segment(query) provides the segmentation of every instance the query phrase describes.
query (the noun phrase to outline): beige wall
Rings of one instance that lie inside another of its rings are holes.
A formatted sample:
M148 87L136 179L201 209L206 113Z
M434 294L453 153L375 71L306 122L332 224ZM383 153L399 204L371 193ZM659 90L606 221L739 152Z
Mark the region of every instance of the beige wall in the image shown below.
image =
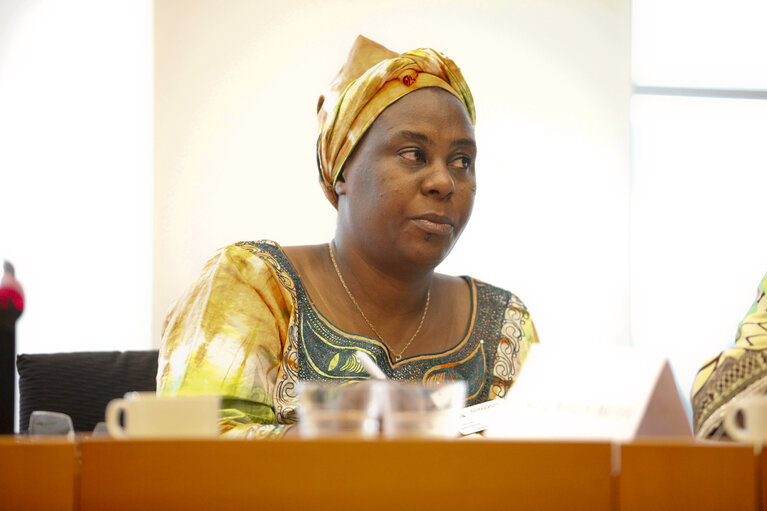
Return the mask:
M153 343L157 346L164 315L170 303L184 291L216 249L237 240L271 238L283 244L320 243L331 239L336 216L318 188L314 152L316 133L315 108L318 95L340 66L358 32L399 51L432 45L457 61L472 88L477 105L478 169L479 190L474 216L462 239L441 270L451 273L469 274L517 292L530 308L543 341L628 344L628 212L629 192L630 4L629 0L455 1L332 2L275 2L192 0L155 0L155 210Z

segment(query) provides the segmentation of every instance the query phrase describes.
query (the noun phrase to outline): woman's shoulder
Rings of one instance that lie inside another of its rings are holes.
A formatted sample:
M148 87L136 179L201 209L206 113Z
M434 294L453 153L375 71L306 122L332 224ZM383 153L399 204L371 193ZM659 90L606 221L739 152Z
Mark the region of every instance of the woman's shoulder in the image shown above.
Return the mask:
M219 249L211 260L218 260L244 268L250 266L263 270L275 269L284 269L287 262L283 249L277 242L266 239L254 241L242 241L236 242Z
M265 239L252 241L239 241L228 245L219 250L218 252L234 259L247 259L250 257L255 257L261 259L267 258L271 255L282 252L282 248L276 241Z
M240 241L229 245L220 250L220 252L234 259L247 259L254 257L259 259L272 266L280 266L284 267L293 265L292 261L300 261L316 257L318 253L323 252L325 245L282 246L275 241L267 239L253 241Z
M474 331L481 334L487 347L491 347L491 352L495 354L494 373L509 384L515 379L525 360L532 344L538 343L537 329L525 304L515 293L501 287L470 277L464 277L471 285L475 299L475 304L473 324ZM502 397L506 393L498 391L497 396Z
M696 375L691 392L691 402L693 414L693 425L697 436L701 438L716 437L722 433L722 417L729 408L737 403L736 397L767 393L767 369L763 362L767 353L767 337L764 326L767 321L767 274L765 274L757 289L756 299L738 326L734 345L705 362Z
M519 310L524 312L528 311L527 307L518 295L513 292L508 290L469 276L461 277L466 280L475 291L477 302L483 302L481 301Z
M219 249L208 262L204 274L210 274L214 277L223 274L229 274L238 275L238 280L251 284L273 279L275 277L286 287L293 289L298 276L285 254L282 247L275 241L264 239L264 240L236 242Z

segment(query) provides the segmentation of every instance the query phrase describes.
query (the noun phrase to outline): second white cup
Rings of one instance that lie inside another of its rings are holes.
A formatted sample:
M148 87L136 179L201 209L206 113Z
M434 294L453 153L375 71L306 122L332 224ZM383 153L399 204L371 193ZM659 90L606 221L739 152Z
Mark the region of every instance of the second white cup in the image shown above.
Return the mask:
M735 440L750 443L767 443L767 396L763 395L755 395L740 398L733 402L726 412L724 419L724 427L729 436ZM741 413L743 425L739 424L737 417Z
M124 439L171 438L215 438L219 432L218 423L220 403L220 397L211 395L191 396L159 396L152 392L131 392L121 399L112 400L106 408L105 421L111 437ZM124 426L119 425L122 414Z

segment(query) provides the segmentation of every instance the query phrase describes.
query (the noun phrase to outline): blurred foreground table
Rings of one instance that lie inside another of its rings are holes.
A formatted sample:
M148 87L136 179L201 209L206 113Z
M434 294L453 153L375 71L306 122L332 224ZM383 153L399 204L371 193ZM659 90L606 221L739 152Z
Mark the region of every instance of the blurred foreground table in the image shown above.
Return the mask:
M67 511L75 508L75 485L77 468L74 442L58 437L0 436L0 509L10 511L24 510Z
M568 509L609 510L611 503L610 444L515 443L475 441L390 441L358 442L340 441L277 441L257 442L223 441L195 442L82 441L81 510L184 509L340 509L391 510L458 509Z
M767 490L763 478L767 473L760 471L759 462L765 458L763 454L755 455L754 447L724 443L708 443L704 445L690 443L656 442L639 441L635 443L620 445L619 500L617 508L623 511L644 510L665 511L688 509L703 510L767 510L761 503Z
M464 441L120 441L81 437L73 443L53 439L36 440L20 437L0 437L0 509L134 510L139 509L187 510L244 509L354 509L373 510L476 509L631 510L636 509L767 510L766 458L746 445L699 445L688 442L640 442L613 446L607 443Z

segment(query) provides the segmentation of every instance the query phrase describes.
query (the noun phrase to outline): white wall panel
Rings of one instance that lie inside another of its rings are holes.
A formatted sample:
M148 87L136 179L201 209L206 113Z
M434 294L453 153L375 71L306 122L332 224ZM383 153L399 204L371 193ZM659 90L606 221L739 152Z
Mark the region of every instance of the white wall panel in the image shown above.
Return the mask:
M17 326L18 352L49 352L87 350L143 349L151 348L152 138L152 5L149 0L110 2L94 0L3 0L0 7L0 256L13 262L26 293L26 309Z

